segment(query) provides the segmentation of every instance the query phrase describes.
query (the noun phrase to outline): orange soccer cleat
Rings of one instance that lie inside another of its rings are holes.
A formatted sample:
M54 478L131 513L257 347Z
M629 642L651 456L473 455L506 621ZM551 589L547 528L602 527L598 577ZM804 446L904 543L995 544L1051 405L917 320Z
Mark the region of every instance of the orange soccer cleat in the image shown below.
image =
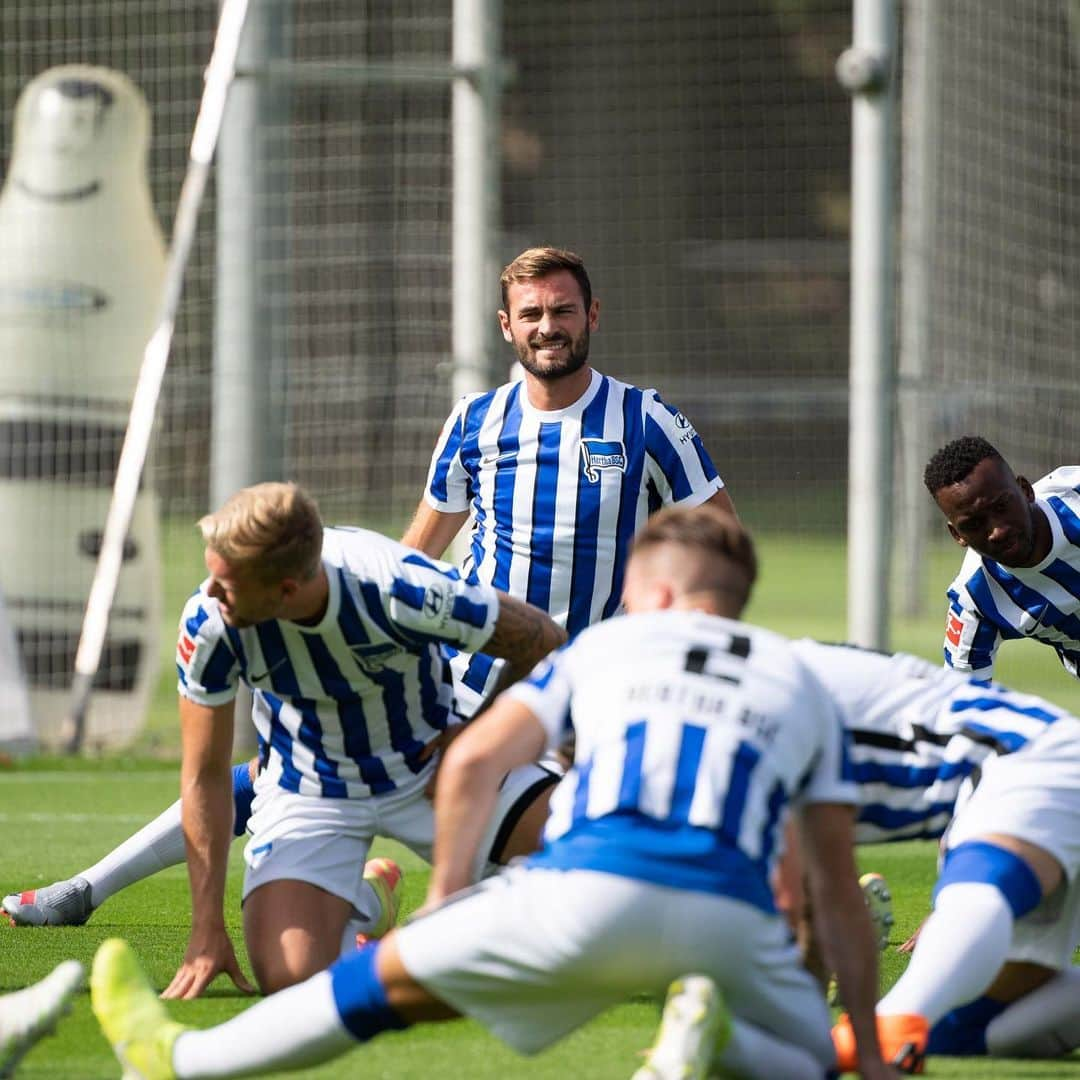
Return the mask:
M897 1067L903 1074L923 1074L925 1065L925 1050L928 1038L929 1028L925 1017L913 1014L877 1015L877 1033L883 1059ZM858 1072L858 1064L855 1039L848 1014L844 1013L831 1031L837 1058L837 1067L842 1072Z

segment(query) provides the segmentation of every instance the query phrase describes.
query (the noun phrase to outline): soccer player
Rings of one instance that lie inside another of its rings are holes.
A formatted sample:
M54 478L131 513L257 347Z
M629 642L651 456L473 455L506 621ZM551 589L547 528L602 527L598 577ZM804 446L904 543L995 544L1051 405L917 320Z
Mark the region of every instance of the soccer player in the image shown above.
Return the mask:
M189 949L166 994L194 998L220 970L243 985L221 910L232 809L229 758L233 741L234 698L240 679L253 688L253 717L264 753L245 851L244 926L249 955L260 987L270 993L323 969L380 917L380 906L360 874L374 834L396 838L427 858L433 841L433 811L423 792L435 766L426 748L453 720L453 684L437 643L486 648L506 659L514 678L526 672L566 636L544 613L482 584L467 584L456 570L366 529L324 528L314 501L294 484L263 484L240 491L201 523L208 577L184 607L178 651L182 745L181 798L193 908ZM500 792L500 819L510 813L523 792L531 791L542 770L531 765L526 772L507 779Z
M70 1009L71 999L83 984L85 971L77 961L69 960L61 963L47 976L38 982L19 991L0 996L0 1078L13 1075L15 1066L36 1043L54 1029L59 1018Z
M862 793L856 837L866 841L941 834L959 798L960 810L946 833L944 865L936 887L934 912L921 931L908 971L879 1004L879 1038L887 1056L903 1042L925 1045L927 1053L1054 1057L1080 1045L1080 1022L1076 1008L1080 979L1070 965L1080 937L1080 721L1041 699L993 686L905 655L888 656L800 641L793 648L841 707L851 739L854 774ZM841 1066L852 1068L850 1032L842 1022L836 1032Z
M997 450L983 438L964 435L935 452L924 472L925 485L947 520L949 532L960 546L968 549L959 573L949 588L944 654L947 665L986 681L992 679L996 652L1002 640L1029 638L1051 646L1074 678L1080 671L1080 466L1061 466L1032 485L1026 478L1015 474Z
M746 1077L820 1078L833 1062L826 1007L773 908L768 878L785 816L793 807L803 829L811 881L842 982L852 1002L864 1077L894 1076L878 1055L871 1009L877 978L872 935L852 863L852 786L846 778L843 728L825 693L778 635L736 622L757 570L751 540L732 516L715 511L670 509L651 519L636 543L625 581L627 617L592 627L497 700L449 749L436 797L436 856L425 913L379 942L216 1028L199 1033L170 1021L123 941L109 940L96 956L91 982L94 1010L123 1064L148 1080L261 1073L324 1061L383 1031L421 1021L471 1015L519 1051L534 1054L631 993L661 993L683 971L701 971L706 978L680 982L707 991L651 1055L642 1076L704 1076L712 1064ZM502 774L560 743L571 726L576 734L576 761L555 794L543 851L464 894Z
M500 324L523 369L525 379L461 399L446 422L432 458L427 488L402 542L437 559L471 517L471 548L463 570L470 582L482 581L547 611L571 634L617 610L630 538L654 509L669 504L692 506L705 502L733 512L733 504L698 434L683 413L663 403L655 390L643 390L595 372L588 362L591 335L599 322L599 305L580 257L555 248L532 248L520 254L502 271ZM2 908L15 923L29 925L77 925L120 889L185 858L178 802L94 865L68 880L4 897ZM489 654L470 655L449 649L459 712L468 718L497 689L500 661ZM234 833L243 836L250 808L254 770L241 765L234 768Z
M665 505L695 506L704 502L734 513L732 501L697 433L685 414L664 402L655 390L637 388L600 373L589 364L590 341L599 324L600 306L581 258L571 252L544 246L523 251L502 271L500 326L523 371L524 379L462 398L445 423L432 458L426 490L402 542L439 556L471 518L470 548L464 569L470 580L485 581L547 611L571 636L618 610L630 540L652 512ZM500 664L483 653L453 658L459 699L468 712L494 689Z

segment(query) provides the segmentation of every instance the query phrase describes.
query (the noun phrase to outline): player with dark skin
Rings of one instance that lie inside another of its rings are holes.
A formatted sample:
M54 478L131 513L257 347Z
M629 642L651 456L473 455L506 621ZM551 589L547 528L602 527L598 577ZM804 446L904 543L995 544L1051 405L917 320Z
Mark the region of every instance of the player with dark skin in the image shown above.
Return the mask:
M1006 567L1033 567L1049 554L1052 539L1050 525L1041 509L1037 505L1032 485L1026 477L1014 473L1001 457L985 457L962 480L940 487L931 494L945 518L949 533L961 547L970 548Z
M1015 472L991 444L976 436L965 436L940 449L928 465L924 478L926 487L946 520L946 527L956 543L1004 567L1014 569L1035 567L1048 557L1053 543L1052 529L1029 479ZM1006 963L986 996L1010 1002L1045 983L1054 973L1039 965L1023 962ZM950 466L950 454L958 458L966 454L969 460L983 455L963 477L942 484L943 478L955 475L962 469ZM918 930L898 948L902 952L912 952L918 937Z

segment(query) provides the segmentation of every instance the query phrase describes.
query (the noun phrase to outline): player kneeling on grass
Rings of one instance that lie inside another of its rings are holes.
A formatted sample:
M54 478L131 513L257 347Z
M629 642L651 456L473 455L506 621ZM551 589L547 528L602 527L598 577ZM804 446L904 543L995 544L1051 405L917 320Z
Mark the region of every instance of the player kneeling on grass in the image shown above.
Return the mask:
M589 629L504 696L450 747L439 781L434 869L425 913L379 942L209 1031L191 1031L169 1020L125 943L112 939L99 949L92 977L93 1008L122 1062L144 1078L238 1075L301 1067L331 1058L384 1030L469 1014L521 1052L535 1053L630 994L663 992L674 978L689 970L703 973L688 983L706 1006L667 1026L641 1076L704 1076L711 1063L745 1077L820 1078L833 1062L827 1010L814 981L802 968L772 901L768 874L790 803L799 817L814 895L860 1039L858 1057L868 1078L893 1075L878 1054L871 1009L877 979L873 938L851 860L853 787L844 778L843 729L820 687L779 636L736 622L757 572L750 539L733 518L714 510L673 510L656 514L639 537L626 573L626 616ZM555 793L543 851L445 904L472 879L475 857L504 772L562 743L570 726L576 734L576 762Z
M344 951L355 950L357 933L375 936L394 921L397 869L377 860L362 872L373 836L393 837L428 859L434 842L434 816L426 791L438 766L431 752L455 721L453 685L439 645L486 650L507 660L511 678L525 674L567 635L546 614L483 583L467 583L456 569L368 530L324 527L314 501L294 484L264 484L241 490L201 523L208 577L186 603L177 653L182 741L181 802L192 897L192 926L187 953L165 996L195 998L221 970L247 990L221 912L233 805L230 763L235 698L240 681L252 688L252 715L264 751L245 851L244 932L252 965L262 990L271 993L324 969ZM522 802L545 800L558 777L532 764L504 778L487 842L478 852L479 863L522 819ZM527 825L531 850L537 826Z

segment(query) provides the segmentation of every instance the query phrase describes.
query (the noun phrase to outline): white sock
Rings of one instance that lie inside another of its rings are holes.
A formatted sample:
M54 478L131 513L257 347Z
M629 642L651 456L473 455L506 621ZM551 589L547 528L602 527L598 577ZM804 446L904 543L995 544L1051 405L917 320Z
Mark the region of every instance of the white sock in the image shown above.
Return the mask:
M312 1065L328 1060L358 1045L357 1040L343 1025L335 1002L330 973L323 972L306 981L269 996L225 1023L206 1030L193 1030L182 1033L174 1043L173 1066L178 1080L263 1075L277 1070Z
M1011 1004L988 1025L986 1035L988 1053L996 1056L1049 1058L1061 1056L1080 1046L1080 968L1066 968L1046 983Z
M713 1065L732 1072L749 1080L775 1080L778 1076L788 1080L820 1080L824 1070L824 1064L805 1048L782 1040L770 1033L743 1020L733 1018L731 1038L727 1044L713 1059Z
M1011 942L1014 919L1010 906L997 887L983 883L961 882L946 886L937 896L934 910L921 931L909 965L899 980L877 1006L877 1014L916 1014L925 1017L931 1027L953 1007L964 1004L978 997L989 985L1005 961Z
M102 860L78 874L91 884L91 902L95 908L120 890L165 868L184 863L186 856L184 838L181 824L180 801L178 800L157 817L110 852Z

